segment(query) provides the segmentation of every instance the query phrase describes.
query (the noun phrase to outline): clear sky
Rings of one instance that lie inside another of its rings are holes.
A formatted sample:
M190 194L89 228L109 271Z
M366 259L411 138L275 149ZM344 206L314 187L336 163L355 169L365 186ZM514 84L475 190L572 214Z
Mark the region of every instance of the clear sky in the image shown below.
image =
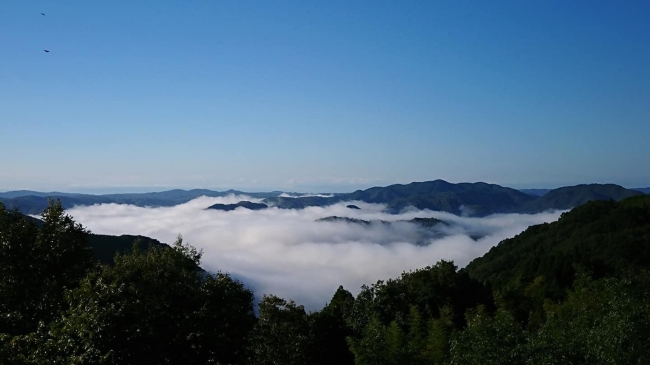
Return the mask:
M439 179L457 182L485 181L516 187L552 187L575 183L612 182L631 187L650 186L650 1L265 1L87 1L4 1L0 7L0 190L23 189L79 191L149 190L175 187L236 188L244 190L343 191L377 185Z

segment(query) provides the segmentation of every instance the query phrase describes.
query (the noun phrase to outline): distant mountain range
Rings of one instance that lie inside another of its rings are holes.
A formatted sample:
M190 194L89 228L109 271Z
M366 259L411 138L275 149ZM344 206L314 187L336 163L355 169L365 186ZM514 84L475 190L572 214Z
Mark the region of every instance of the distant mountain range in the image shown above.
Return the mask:
M475 215L482 216L497 212L517 212L522 205L535 199L531 196L514 189L486 183L464 183L454 184L441 180L425 182L416 182L404 185L398 184L385 187L376 187L347 194L340 194L329 198L317 197L296 198L272 197L264 199L265 203L271 206L300 209L309 206L324 206L343 201L362 201L370 203L387 204L387 212L396 213L411 206L420 209L428 209L449 212L460 215Z
M388 212L396 213L410 207L448 212L459 215L476 216L484 216L496 213L534 213L552 210L562 210L569 209L593 200L618 200L637 195L643 195L640 191L628 189L612 184L597 184L570 186L551 190L537 189L522 191L487 183L466 183L454 184L441 180L425 182L416 182L404 185L397 184L385 187L376 187L347 194L342 194L327 198L317 197L298 198L272 197L264 199L264 203L281 208L301 209L310 206L324 206L343 201L360 201L385 204Z
M646 187L648 188L635 188L631 190L634 190L639 191L645 194L650 194L650 187Z
M24 214L40 214L48 205L48 198L60 199L64 208L68 209L76 206L84 206L98 204L129 204L144 207L167 207L185 203L201 196L214 197L221 197L229 195L245 195L260 199L277 196L283 193L278 191L273 192L253 193L234 190L218 191L203 189L186 190L176 189L162 192L114 194L97 195L53 192L47 193L24 190L0 193L0 201L8 208L16 207Z
M569 186L551 190L543 189L518 190L484 182L455 184L440 180L404 184L397 184L384 187L375 187L350 193L325 196L288 197L280 191L256 193L243 192L235 190L215 191L205 189L183 190L178 189L163 192L95 195L53 192L47 193L23 190L0 193L0 201L9 208L16 207L22 212L28 214L39 214L48 204L48 198L60 199L65 209L77 206L111 203L153 207L172 206L184 203L201 196L220 197L232 194L245 195L264 200L260 203L242 202L233 205L223 204L211 207L212 209L231 210L239 207L260 209L264 208L263 204L284 209L300 209L312 206L325 206L345 201L361 201L369 203L386 204L386 212L395 213L411 208L444 211L459 215L472 216L484 216L496 213L534 213L558 209L569 209L593 200L620 200L625 198L650 192L650 188L628 189L612 184L596 184Z

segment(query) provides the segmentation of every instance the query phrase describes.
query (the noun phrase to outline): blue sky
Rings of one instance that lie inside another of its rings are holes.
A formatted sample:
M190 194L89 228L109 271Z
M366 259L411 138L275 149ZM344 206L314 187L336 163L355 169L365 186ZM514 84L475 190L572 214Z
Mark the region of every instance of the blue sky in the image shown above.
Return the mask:
M631 187L650 186L650 3L646 1L170 1L7 1L0 9L0 190L23 189L82 191L152 190L175 187L234 188L245 190L342 191L373 186L441 178L453 182L484 181L522 188L609 181Z

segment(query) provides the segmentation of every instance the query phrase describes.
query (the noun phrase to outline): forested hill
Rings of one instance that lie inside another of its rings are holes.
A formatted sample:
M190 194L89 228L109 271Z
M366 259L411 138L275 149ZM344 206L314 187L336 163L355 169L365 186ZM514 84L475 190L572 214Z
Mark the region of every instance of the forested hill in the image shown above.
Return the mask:
M590 270L598 277L613 274L619 274L637 267L650 268L650 196L644 195L628 198L618 202L612 201L591 201L563 214L558 221L530 227L522 233L510 239L504 240L483 256L472 261L465 269L473 278L492 285L495 290L521 290L538 276L545 277L545 290L548 295L554 297L561 297L573 280L574 264L579 264Z
M152 247L157 247L170 249L170 246L155 239L146 236L122 235L118 236L95 234L91 233L87 235L87 244L91 250L95 259L103 264L113 264L115 255L118 254L125 254L129 252L134 248L134 245L137 241L139 250L146 250Z
M624 188L620 186L612 184L590 184L586 185L569 186L551 190L539 198L529 203L522 207L522 211L533 213L552 209L565 210L581 205L589 201L600 200L619 200L633 196L644 195L640 191Z
M113 264L116 254L125 254L129 252L136 246L139 250L146 250L153 247L165 249L170 249L170 246L155 239L149 237L138 235L129 235L125 234L119 236L96 234L90 232L86 232L86 243L91 252L94 259L102 264ZM18 213L15 217L20 218L24 218L27 222L32 223L37 227L43 227L44 221L40 219ZM6 208L0 205L0 211L6 212Z
M441 180L426 182L416 182L405 185L393 185L383 188L373 188L361 191L357 191L346 196L350 200L359 200L374 203L386 203L391 211L398 211L411 205L419 209L429 209L450 212L455 214L484 215L496 212L508 213L517 211L521 205L533 200L530 196L514 189L508 188L493 184L481 183L464 183L454 184Z

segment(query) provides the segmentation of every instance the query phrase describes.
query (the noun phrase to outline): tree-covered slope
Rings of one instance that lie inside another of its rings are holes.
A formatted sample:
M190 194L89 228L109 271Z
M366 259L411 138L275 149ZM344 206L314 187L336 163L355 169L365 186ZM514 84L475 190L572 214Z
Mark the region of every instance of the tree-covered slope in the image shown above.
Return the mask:
M582 184L584 185L569 186L551 190L539 198L523 206L521 211L533 213L551 210L565 210L573 208L583 204L589 201L600 200L621 200L632 196L643 195L638 191L624 188L618 185L612 184Z
M118 236L95 234L91 233L87 235L87 245L92 250L93 256L96 260L103 264L112 264L116 254L124 254L132 250L136 241L138 242L138 248L141 250L145 250L151 247L170 247L166 244L155 239L144 236L123 235Z
M170 246L155 239L149 237L138 235L122 235L118 236L98 234L94 234L85 230L86 245L91 251L94 259L102 264L113 264L116 254L124 254L129 252L133 249L136 242L138 243L137 248L143 251L153 247L170 248ZM29 223L41 228L45 223L43 220L29 216L24 215L20 213L10 212L18 219L23 218ZM0 211L7 213L6 208L0 205Z
M574 264L580 264L593 271L598 276L617 273L636 267L650 268L650 196L637 196L618 201L592 201L563 214L559 220L552 223L533 226L513 238L504 240L483 256L472 261L465 269L472 277L483 282L488 282L497 290L518 290L531 283L537 276L545 276L545 288L550 294L561 295L571 283L574 271Z

